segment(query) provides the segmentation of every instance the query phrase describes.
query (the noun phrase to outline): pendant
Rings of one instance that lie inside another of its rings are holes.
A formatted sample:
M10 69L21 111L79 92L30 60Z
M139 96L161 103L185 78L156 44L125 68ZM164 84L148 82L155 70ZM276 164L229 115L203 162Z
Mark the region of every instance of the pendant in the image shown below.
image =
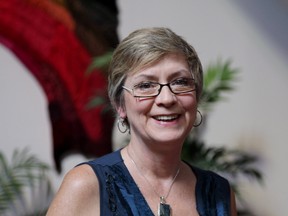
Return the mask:
M166 204L164 197L160 197L160 202L158 208L158 216L171 216L171 209L169 204Z

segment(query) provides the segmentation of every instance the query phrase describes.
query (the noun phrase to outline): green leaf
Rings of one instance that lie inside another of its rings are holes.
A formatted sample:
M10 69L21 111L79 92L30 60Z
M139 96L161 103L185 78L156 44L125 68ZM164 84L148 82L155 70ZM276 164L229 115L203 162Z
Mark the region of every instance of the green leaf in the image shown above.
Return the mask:
M97 96L93 98L91 99L93 100L90 100L86 107L89 109L94 108L98 106L106 104L106 100L102 97L101 96Z
M112 51L109 51L107 52L101 56L95 57L92 61L92 62L89 66L86 72L86 74L88 74L92 73L95 68L102 69L106 69L108 66L111 60L113 53Z
M15 150L12 157L13 159L11 163L7 161L2 152L0 152L0 169L1 173L0 178L0 215L1 215L8 211L18 215L25 215L28 210L26 198L30 190L30 194L36 194L46 200L45 203L49 204L47 197L49 193L51 197L52 191L49 179L46 174L46 172L49 168L45 163L41 162L38 158L33 155L29 154L28 149L25 149L21 151ZM40 195L40 191L36 191L38 185L42 184L46 187L46 194ZM32 201L35 203L40 200L38 198ZM22 205L15 205L16 202ZM31 215L35 215L33 212ZM47 208L45 206L45 211Z
M204 83L202 96L201 97L201 102L200 107L204 110L210 110L213 104L214 106L215 102L217 102L223 99L223 94L224 92L228 92L234 90L234 86L233 85L236 80L238 71L237 69L231 67L231 61L227 60L226 62L219 61L214 64L210 64L207 69L204 73L203 83Z

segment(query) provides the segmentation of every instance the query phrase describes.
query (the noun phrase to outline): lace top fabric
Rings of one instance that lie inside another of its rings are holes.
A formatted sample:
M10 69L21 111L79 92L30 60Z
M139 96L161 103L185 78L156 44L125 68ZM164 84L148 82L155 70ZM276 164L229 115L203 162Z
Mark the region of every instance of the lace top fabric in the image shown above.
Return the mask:
M152 216L154 215L145 199L129 172L124 163L119 150L95 160L83 163L90 165L93 169L99 181L100 193L100 210L101 216ZM220 176L210 171L205 171L201 169L191 166L192 171L196 174L197 181L195 190L197 210L200 216L230 216L230 186L227 180Z

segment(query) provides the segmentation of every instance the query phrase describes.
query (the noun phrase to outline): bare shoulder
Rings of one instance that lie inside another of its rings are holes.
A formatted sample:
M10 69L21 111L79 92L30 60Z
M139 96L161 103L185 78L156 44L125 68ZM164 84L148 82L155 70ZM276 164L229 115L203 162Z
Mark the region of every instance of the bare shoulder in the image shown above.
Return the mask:
M48 216L55 215L100 215L99 206L99 186L97 178L92 168L88 165L82 165L72 169L66 174L62 183L47 213Z

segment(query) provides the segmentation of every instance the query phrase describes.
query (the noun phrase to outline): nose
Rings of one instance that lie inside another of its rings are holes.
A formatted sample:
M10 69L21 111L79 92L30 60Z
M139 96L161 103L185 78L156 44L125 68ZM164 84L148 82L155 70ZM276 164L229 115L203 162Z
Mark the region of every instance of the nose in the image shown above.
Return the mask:
M175 94L171 91L168 85L163 85L158 96L156 96L155 101L156 104L159 105L169 106L175 103L176 99L176 98Z

